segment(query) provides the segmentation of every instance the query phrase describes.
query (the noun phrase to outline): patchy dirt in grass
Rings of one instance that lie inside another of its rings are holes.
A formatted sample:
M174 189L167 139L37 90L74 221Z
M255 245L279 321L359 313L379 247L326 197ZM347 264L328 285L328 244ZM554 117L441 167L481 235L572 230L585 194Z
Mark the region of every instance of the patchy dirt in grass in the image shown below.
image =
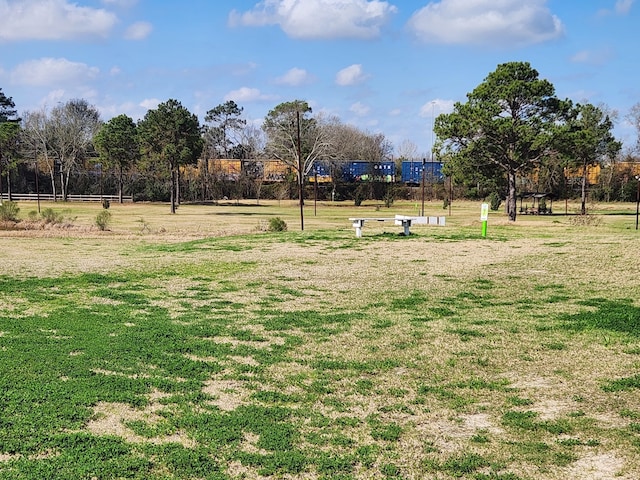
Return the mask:
M206 308L201 318L182 322L181 313L208 304L219 277L220 287L217 297L240 309L228 327L249 335L208 337L208 341L242 348L225 358L188 355L195 362L218 362L227 369L205 383L202 391L212 397L207 403L228 412L251 403L252 387L309 397L315 382L328 388L313 405L303 405L337 424L339 417L357 421L344 432L358 446L381 445L381 460L400 465L406 478L420 478L420 462L432 455L440 461L473 450L494 461L517 432L500 425L505 409L536 411L540 420L562 419L577 411L596 426L576 426L575 438L600 440L599 446L573 449L578 460L563 469L516 454L511 468L534 471L530 478L594 480L633 479L626 472L637 472L637 461L618 445L628 446L626 431L631 420L619 414L624 409L637 412L637 390L612 395L601 388L603 382L637 371L637 354L623 354L621 337L597 339L591 332L568 335L550 323L562 313L585 310L580 300L637 293L637 274L627 266L640 263L636 238L589 231L554 236L539 233L537 220L518 220L517 228L503 222L499 239L481 240L450 226L436 231L417 227L412 238L394 238L371 226L358 241L346 221L343 227L347 232L327 241L300 234L285 242L274 236L265 241L248 238L213 240L203 248L147 248L210 236L203 230L182 235L179 228L139 236L72 230L55 238L52 232L21 232L21 236L3 235L3 266L8 276L44 276L139 269L157 273L157 285L149 279L150 301L165 308L177 325L186 326L208 321ZM182 433L148 438L136 434L126 423L143 421L151 427L163 421L161 395L158 391L141 410L121 403L99 403L86 429L97 435L115 435L132 442L178 442L190 448L195 443ZM261 314L263 310L318 312L319 323L272 332L263 327L270 319ZM295 335L300 341L280 363L256 370L252 380L260 380L260 387L239 379L239 365L259 366L257 359ZM397 442L372 442L371 419L403 428ZM456 387L469 379L506 380L510 390ZM233 462L224 466L234 478L261 479L255 469ZM420 393L420 386L443 387L441 392L470 401L457 409L451 399ZM262 455L256 435L247 433L240 449ZM24 305L12 309L12 301L0 300L0 310L18 318ZM81 302L116 305L121 302L94 297L88 291ZM356 468L357 478L379 478L379 466L364 472ZM318 360L335 361L341 368L320 370ZM145 323L134 318L125 324L133 334ZM212 280L195 281L200 264ZM251 264L248 268L213 268L219 262L229 265ZM532 402L528 405L510 405L509 396ZM344 324L330 321L331 313L344 314ZM311 420L301 426L301 441L312 427ZM553 296L567 297L556 305L544 303ZM109 370L93 370L102 375L129 375ZM294 478L317 479L315 473L302 473ZM554 442L562 437L547 436L543 440L560 449ZM476 434L489 437L486 443L471 440ZM162 228L168 228L175 217L165 217ZM82 347L74 347L68 355L82 355ZM0 462L9 462L16 457L0 454ZM330 450L336 445L306 446ZM433 313L435 306L451 313ZM465 329L479 336L455 333ZM175 270L190 274L167 276ZM64 339L51 330L51 338ZM225 290L227 283L239 288ZM345 447L345 456L355 450Z
M233 461L228 464L228 472L231 478L236 479L267 480L271 480L275 477L271 475L267 476L260 475L255 468L243 465L241 462ZM314 472L298 472L300 473L292 474L278 473L277 478L281 480L317 480L321 478L328 478L325 476L322 477ZM359 478L368 478L366 477L356 477Z
M553 388L555 383L553 379L549 378L539 377L533 377L529 378L519 378L510 385L515 388L528 390L533 389L549 389Z
M251 356L230 356L229 359L237 364L242 365L254 366L258 366L261 364Z
M335 252L330 256L326 256L326 245L279 243L269 243L258 249L249 249L241 252L227 251L216 251L218 259L235 259L239 256L246 261L262 261L282 273L282 265L296 259L296 268L288 272L291 280L299 279L303 284L312 280L314 287L333 291L343 285L352 287L364 277L371 277L373 264L378 274L371 281L378 283L385 280L386 276L379 275L380 270L390 274L398 271L398 279L408 273L413 276L422 272L430 273L434 269L454 272L463 267L467 269L490 262L496 262L511 256L513 246L518 248L517 254L521 256L523 248L534 250L540 246L540 241L516 240L512 247L493 243L478 244L475 240L433 244L425 242L425 238L415 237L387 249L381 242L365 240L357 246L362 253L355 256L348 250ZM3 245L3 267L6 274L21 276L46 276L69 272L104 272L130 268L130 259L127 251L155 243L163 244L191 240L191 236L111 236L94 232L89 235L76 232L60 237L60 232L47 236L39 235L11 238L13 232L2 232L7 241ZM182 254L166 252L161 255L147 255L145 262L160 267L181 260ZM425 259L427 264L414 264L414 268L403 274L401 265L407 262L407 253L417 251L421 254L411 253L412 259ZM300 264L297 260L324 258L323 262ZM368 258L366 263L359 262L357 257ZM202 251L200 255L207 256L210 252ZM186 285L181 284L176 288L183 289ZM306 298L297 298L298 303Z
M469 440L475 435L479 434L500 435L504 433L503 429L495 425L490 415L484 413L458 414L452 412L440 411L428 414L416 425L416 429L423 441L427 440L439 451L453 454L468 447Z
M232 380L212 379L205 382L203 392L214 397L209 403L217 407L224 411L232 411L243 405L248 404L250 392L246 389L243 382Z
M41 452L30 455L26 457L30 460L44 460L53 458L60 455L60 453L52 450L48 450ZM24 457L22 454L12 454L0 453L0 463L4 462L8 462L20 459Z
M116 306L121 305L125 302L118 300L102 297L92 296L89 300L90 303L94 305L101 305Z
M125 377L131 379L146 378L150 378L150 375L146 374L128 374L121 372L112 371L103 369L91 369L91 371L97 374L108 376L118 376Z
M272 345L284 345L286 338L274 336L267 338L265 336L265 341L256 341L240 340L233 337L217 336L215 337L206 337L202 339L218 344L225 344L233 346L246 346L257 349L268 349L272 348Z
M474 435L480 431L486 431L495 434L500 434L504 432L503 428L496 427L489 414L482 413L476 413L472 414L464 414L459 417L462 422L463 430L468 434Z
M183 356L188 359L196 362L211 363L215 363L219 361L219 358L210 356L200 356L192 354L184 354Z
M601 412L589 415L590 417L597 421L599 425L603 428L614 429L623 429L628 427L629 420L623 417L616 411L614 412Z
M574 462L568 470L566 478L570 478L574 480L637 480L636 477L629 476L624 474L624 467L625 463L623 459L618 457L613 454L593 454L584 456Z
M249 432L245 432L243 439L239 447L239 449L245 452L255 454L266 455L269 453L265 450L256 447L260 437L257 435Z
M152 425L158 423L162 418L156 413L167 407L158 402L162 398L170 395L157 391L148 394L149 405L142 409L137 409L126 404L114 402L99 402L94 408L93 418L86 425L87 431L97 435L111 435L120 437L131 443L152 443L156 444L173 443L178 443L188 448L196 447L196 442L179 432L169 435L148 438L136 434L133 430L126 426L126 422L139 421Z
M538 413L538 418L542 420L553 420L565 416L575 409L575 404L566 401L562 401L551 399L542 399L537 401L531 406L526 408L531 411Z

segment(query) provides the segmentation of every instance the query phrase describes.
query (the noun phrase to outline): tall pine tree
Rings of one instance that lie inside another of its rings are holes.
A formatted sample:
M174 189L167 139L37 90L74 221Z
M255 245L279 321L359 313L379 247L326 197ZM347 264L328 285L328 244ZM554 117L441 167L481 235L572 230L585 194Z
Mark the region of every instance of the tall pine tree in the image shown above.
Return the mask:
M15 150L18 136L20 129L20 118L17 117L17 111L14 103L11 97L7 97L0 87L0 204L2 200L3 191L2 186L2 177L8 175L10 159L10 154Z

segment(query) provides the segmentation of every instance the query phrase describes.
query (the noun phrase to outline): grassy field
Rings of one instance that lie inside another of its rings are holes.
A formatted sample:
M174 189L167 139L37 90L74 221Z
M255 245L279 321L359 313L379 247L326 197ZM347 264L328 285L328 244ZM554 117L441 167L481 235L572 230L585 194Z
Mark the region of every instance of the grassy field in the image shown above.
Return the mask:
M99 204L42 204L61 213L65 220L60 226L0 233L0 479L451 479L498 480L569 479L640 479L640 234L635 229L635 204L594 205L586 223L574 215L575 205L566 206L571 215L521 216L511 225L502 213L491 212L487 238L481 238L480 203L455 202L449 215L440 202L427 202L426 215L447 215L447 226L415 226L408 238L391 222L367 224L358 240L347 217L418 213L415 203L396 203L390 210L372 203L358 208L347 204L306 203L304 232L300 232L297 206L293 203L249 202L218 205L183 205L171 216L167 204L112 204L109 231L94 227ZM266 232L268 220L279 216L288 223L288 232ZM37 207L34 203L20 203L22 218ZM553 210L564 213L564 203Z

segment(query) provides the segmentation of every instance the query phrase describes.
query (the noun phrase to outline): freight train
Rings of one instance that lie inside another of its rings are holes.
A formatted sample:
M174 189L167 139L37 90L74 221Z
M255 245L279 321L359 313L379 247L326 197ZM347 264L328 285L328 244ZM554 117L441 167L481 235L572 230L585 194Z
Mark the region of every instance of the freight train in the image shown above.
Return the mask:
M335 174L337 182L349 183L368 182L400 183L410 185L418 185L422 183L442 183L445 177L442 171L443 163L431 161L405 161L400 162L390 161L373 162L367 161L350 161L331 164L315 161L307 177L308 182L333 183ZM295 177L290 166L279 160L253 160L213 159L208 162L208 171L223 180L236 181L243 175L250 178L260 179L267 183L281 182ZM640 175L640 163L630 162L618 162L611 166L617 172L626 171L632 176ZM587 166L587 185L599 185L603 167L597 164ZM564 168L564 177L569 181L579 181L583 174L582 168ZM529 177L533 182L537 181L537 172L535 170Z
M307 177L308 182L329 183L334 182L334 175L336 181L346 183L371 182L416 184L420 184L423 180L427 183L438 183L444 180L441 162L401 161L399 175L396 161L382 161L378 162L364 161L349 161L331 165L323 162L314 162ZM213 159L208 161L208 171L221 179L231 181L237 180L243 175L270 183L277 182L282 182L293 175L291 167L279 160L251 160Z

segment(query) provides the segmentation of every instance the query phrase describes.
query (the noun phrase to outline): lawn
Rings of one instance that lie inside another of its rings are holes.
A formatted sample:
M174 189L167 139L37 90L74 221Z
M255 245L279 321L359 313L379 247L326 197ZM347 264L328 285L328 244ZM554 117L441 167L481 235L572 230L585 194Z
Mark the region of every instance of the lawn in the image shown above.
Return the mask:
M167 205L147 204L112 205L109 231L100 231L93 225L101 206L84 204L46 204L64 214L63 225L39 230L0 231L0 479L471 479L475 480L592 479L638 479L640 473L640 254L634 204L597 205L588 221L580 221L567 206L570 215L521 216L511 225L501 212L491 212L487 238L481 238L480 203L455 202L449 215L440 202L427 202L426 215L447 215L447 226L414 226L408 238L391 222L367 224L358 240L347 217L417 214L419 205L398 202L391 208L307 201L304 232L299 231L299 208L291 202L247 202L216 205L183 205L171 216ZM267 232L269 219L279 217L288 222L287 232ZM36 208L35 203L21 203L21 217Z

